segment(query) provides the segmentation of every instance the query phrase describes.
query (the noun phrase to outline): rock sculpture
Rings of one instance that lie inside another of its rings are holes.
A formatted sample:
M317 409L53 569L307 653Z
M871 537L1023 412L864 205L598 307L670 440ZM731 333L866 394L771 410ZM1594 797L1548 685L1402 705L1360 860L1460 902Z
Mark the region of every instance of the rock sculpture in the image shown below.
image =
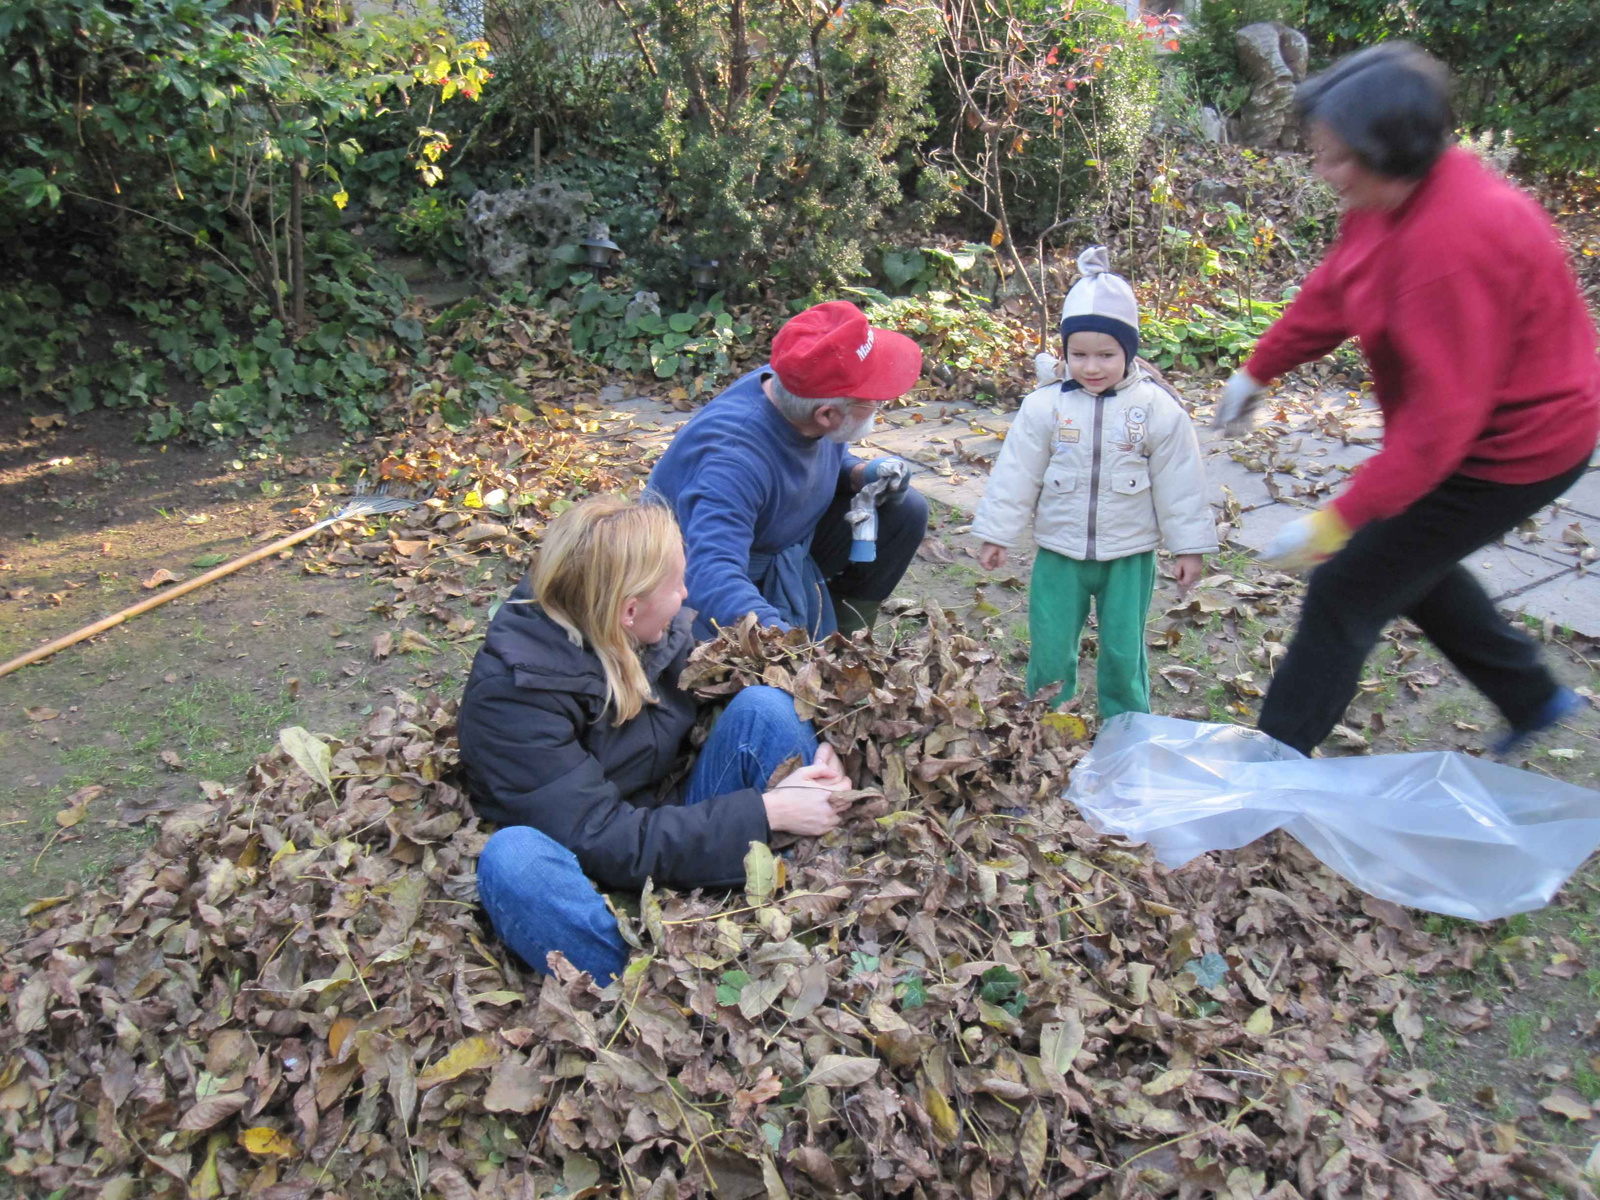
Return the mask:
M475 272L494 280L529 279L534 269L548 262L551 249L580 240L587 226L586 207L591 198L587 192L569 190L557 183L545 182L526 188L491 193L479 190L468 203L463 232L469 267Z
M1241 114L1241 140L1249 146L1292 148L1300 146L1300 134L1295 105L1296 85L1305 78L1309 46L1302 34L1279 21L1247 25L1236 32L1236 45L1242 70L1252 89Z

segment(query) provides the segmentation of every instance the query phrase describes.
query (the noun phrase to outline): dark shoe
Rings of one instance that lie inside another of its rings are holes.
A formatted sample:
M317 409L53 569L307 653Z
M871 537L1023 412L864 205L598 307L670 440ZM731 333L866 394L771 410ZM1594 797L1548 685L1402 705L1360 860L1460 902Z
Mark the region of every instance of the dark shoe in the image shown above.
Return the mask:
M1496 757L1503 757L1520 749L1534 738L1587 706L1586 699L1567 687L1559 687L1528 725L1510 731L1495 744L1493 752Z
M857 631L874 629L882 602L834 597L834 602L838 631L849 639Z

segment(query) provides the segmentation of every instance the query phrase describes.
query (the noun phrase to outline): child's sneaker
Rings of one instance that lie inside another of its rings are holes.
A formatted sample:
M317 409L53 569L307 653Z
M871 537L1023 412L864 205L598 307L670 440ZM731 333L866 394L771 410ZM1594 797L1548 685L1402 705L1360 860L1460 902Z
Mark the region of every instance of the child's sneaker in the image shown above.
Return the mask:
M1495 744L1493 751L1494 757L1503 757L1521 748L1532 739L1587 706L1586 699L1567 687L1560 687L1528 725L1510 731Z

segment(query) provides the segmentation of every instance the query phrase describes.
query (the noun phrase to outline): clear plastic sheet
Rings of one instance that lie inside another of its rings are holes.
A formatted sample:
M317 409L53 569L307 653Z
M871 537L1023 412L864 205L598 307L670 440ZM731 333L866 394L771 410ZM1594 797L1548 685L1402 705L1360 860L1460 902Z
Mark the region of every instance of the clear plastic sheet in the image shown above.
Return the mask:
M1106 722L1090 752L1073 770L1067 796L1096 830L1151 844L1162 864L1174 868L1209 850L1238 848L1280 827L1305 845L1318 859L1364 891L1395 903L1469 919L1488 920L1543 907L1600 843L1600 792L1451 751L1311 759L1253 729L1144 714L1124 714Z

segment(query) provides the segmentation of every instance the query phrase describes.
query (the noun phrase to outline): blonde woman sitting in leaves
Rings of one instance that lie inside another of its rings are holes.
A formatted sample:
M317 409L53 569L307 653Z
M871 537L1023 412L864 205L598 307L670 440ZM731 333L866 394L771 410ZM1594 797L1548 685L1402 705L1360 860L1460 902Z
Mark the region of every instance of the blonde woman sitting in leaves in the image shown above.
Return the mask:
M493 618L468 680L458 723L461 754L474 806L484 820L503 827L489 839L478 864L478 892L496 932L524 962L543 973L548 952L556 950L603 985L624 968L628 950L596 885L636 891L647 881L683 889L741 884L748 845L779 831L815 837L838 825L849 785L837 755L798 717L789 694L763 685L742 689L716 721L686 781L676 783L702 703L677 685L693 643L684 582L685 556L676 519L663 505L601 495L559 514L546 531L537 562ZM805 764L768 791L767 781L784 762L797 758Z

